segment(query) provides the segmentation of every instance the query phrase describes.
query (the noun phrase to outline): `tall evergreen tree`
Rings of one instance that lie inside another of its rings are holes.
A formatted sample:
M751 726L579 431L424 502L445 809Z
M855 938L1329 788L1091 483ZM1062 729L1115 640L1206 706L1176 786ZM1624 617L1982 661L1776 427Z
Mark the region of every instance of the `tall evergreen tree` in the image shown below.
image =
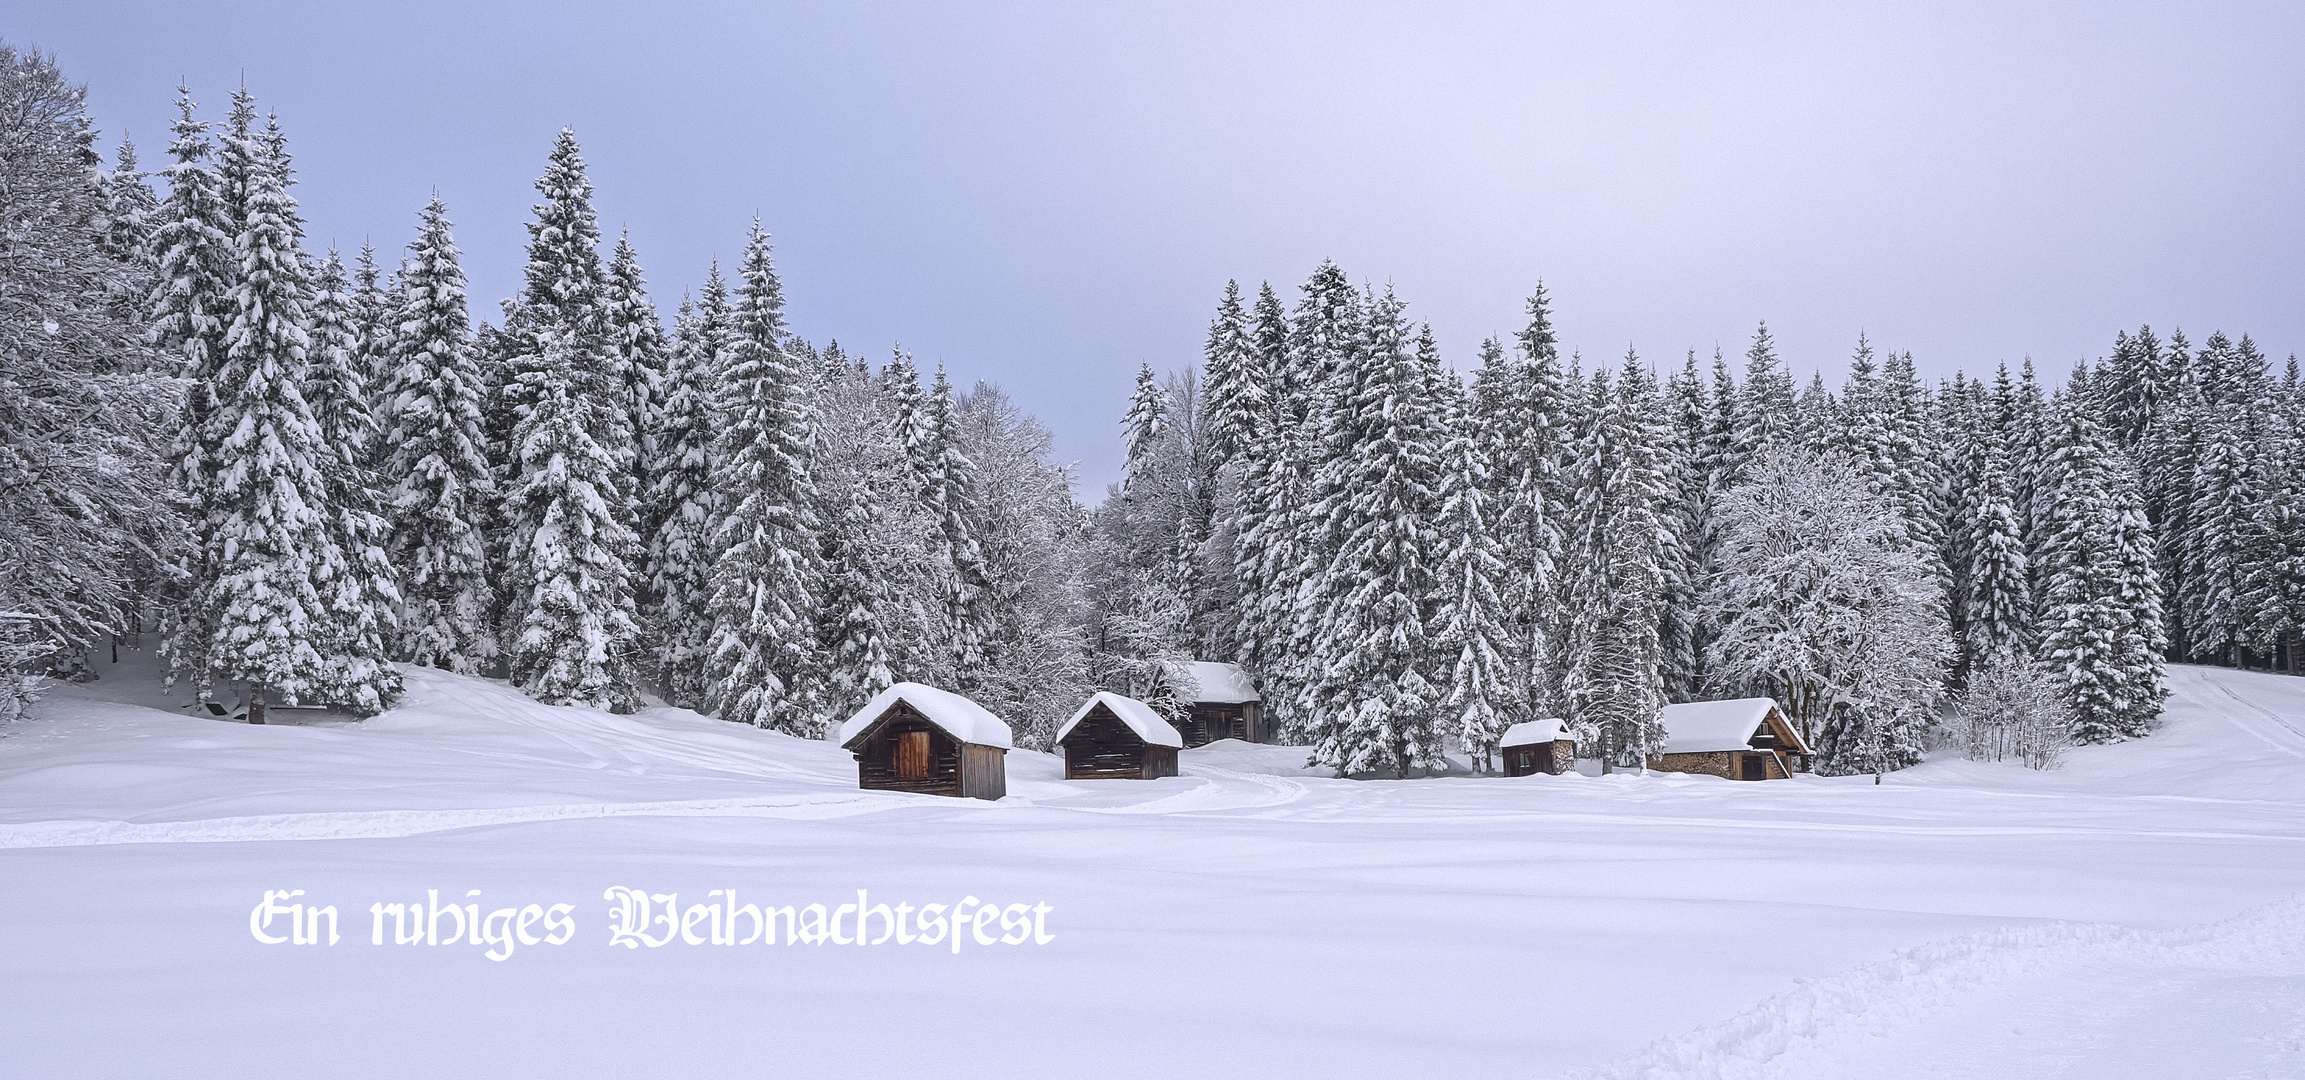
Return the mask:
M382 710L401 690L400 674L390 666L388 644L400 599L395 570L387 552L389 525L382 514L378 479L366 463L380 433L371 406L371 389L355 358L360 340L353 320L349 281L340 258L331 250L312 281L308 362L299 382L320 434L323 530L334 555L315 580L329 616L326 653L332 667L325 695L365 715Z
M988 593L991 583L984 553L971 523L975 467L966 455L955 397L945 371L940 366L926 402L927 434L922 455L924 485L920 502L932 526L930 540L942 608L941 630L947 646L952 685L966 692L982 684L988 661L988 648L994 633Z
M802 377L788 350L783 294L773 266L767 235L755 220L739 272L740 286L717 403L722 428L715 448L716 486L729 504L716 537L717 558L712 577L714 707L721 718L812 738L821 735L825 719L819 687L810 684L818 669L816 616L823 586L810 464L811 414Z
M295 703L326 694L334 674L320 647L328 642L330 619L315 579L340 557L329 542L325 521L326 485L321 431L297 385L307 369L306 284L294 230L292 206L270 156L252 128L253 105L244 93L236 97L232 128L222 145L219 174L227 179L225 207L240 210L233 249L239 260L222 360L204 391L215 404L196 439L209 453L207 483L193 490L210 523L195 569L189 606L196 614L179 632L207 631L199 651L203 681L245 682L249 687L249 722L262 724L267 693Z
M615 377L611 389L619 391L610 410L622 413L632 448L632 513L643 538L654 534L659 523L646 515L646 493L653 487L655 472L662 467L661 453L655 444L658 411L662 408L668 349L659 315L647 294L644 275L627 235L620 235L608 266L602 294L602 313L613 358L610 367ZM635 552L635 563L645 556Z
M1313 519L1327 523L1323 548L1334 552L1317 580L1317 637L1313 644L1313 759L1347 774L1389 765L1397 777L1442 763L1439 715L1447 696L1435 676L1435 648L1431 637L1443 541L1436 528L1441 504L1441 460L1433 433L1441 426L1430 378L1410 348L1402 304L1389 292L1368 301L1364 340L1310 344L1309 349L1336 349L1327 371L1342 394L1326 436Z
M1762 322L1746 355L1746 373L1738 402L1735 451L1742 465L1774 449L1792 445L1797 437L1795 429L1795 402L1792 379L1776 355L1773 339Z
M504 581L514 678L541 700L629 709L639 701L631 681L638 652L633 566L638 560L632 472L636 451L625 383L608 313L591 184L572 131L562 129L536 188L545 200L534 207L524 286L503 327L511 446L506 460Z
M655 629L654 679L661 693L674 705L701 708L711 696L712 619L710 605L716 529L726 501L714 486L716 407L725 355L732 332L732 314L717 264L712 266L691 313L681 324L671 356L653 441L660 464L653 472L646 519L656 524L650 540L647 596Z
M1488 500L1492 491L1482 429L1472 414L1463 387L1452 379L1448 391L1447 439L1442 448L1439 531L1445 549L1437 577L1440 596L1432 639L1438 660L1449 665L1446 698L1448 731L1480 771L1490 771L1498 741L1519 707L1506 658L1509 643L1498 582L1505 574L1498 537L1489 520Z
M485 426L486 390L467 306L466 283L444 203L435 195L424 209L396 295L382 294L372 303L398 302L381 322L392 329L383 349L380 401L384 429L380 458L385 476L391 478L389 553L397 569L402 599L395 653L408 662L476 675L501 652L491 624L496 604L484 531L497 493L497 475Z
M148 264L154 257L153 245L154 231L159 215L159 201L141 171L133 142L125 137L118 148L115 167L103 175L102 222L99 243L103 251L118 261L140 265Z
M540 702L631 712L639 706L630 651L638 629L624 554L633 540L614 512L617 457L591 437L582 380L573 373L587 348L582 329L552 325L537 332L544 351L540 363L520 376L528 410L513 433L520 469L504 504L515 529L509 549L516 556L511 568L517 619L509 652L512 680Z
M2148 543L2140 504L2132 521L2123 491L2128 483L2109 437L2091 414L2087 402L2070 398L2059 402L2043 489L2048 532L2043 554L2048 585L2042 608L2041 654L2057 676L2061 696L2072 713L2076 738L2084 742L2104 742L2144 734L2151 715L2138 701L2148 695L2156 712L2160 693L2157 679L2140 687L2133 644L2124 637L2151 638L2152 626L2141 626L2138 609L2155 592L2141 547Z
M1617 387L1603 371L1593 373L1570 476L1573 495L1565 527L1560 694L1581 743L1595 747L1605 767L1642 761L1661 747L1663 691L1659 634L1666 581L1662 578L1667 528L1661 516L1668 503L1667 474L1660 448L1666 439L1654 417L1654 391L1635 355L1629 351Z

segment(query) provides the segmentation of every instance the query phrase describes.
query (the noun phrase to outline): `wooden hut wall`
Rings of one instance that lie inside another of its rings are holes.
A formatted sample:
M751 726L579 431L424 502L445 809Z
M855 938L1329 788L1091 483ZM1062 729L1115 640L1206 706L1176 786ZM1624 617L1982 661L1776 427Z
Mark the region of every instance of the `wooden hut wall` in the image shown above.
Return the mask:
M896 703L857 751L860 786L867 789L900 791L941 795L963 795L963 744L955 741L904 702ZM925 776L904 776L899 773L898 758L906 733L925 737L927 745Z
M1178 729L1187 747L1196 747L1227 738L1250 740L1255 733L1248 722L1245 705L1229 703L1196 703L1192 708L1189 716Z
M959 793L964 797L998 800L1005 797L1005 752L1002 748L973 744L962 744L962 759L960 764Z
M1066 735L1063 746L1067 779L1128 778L1152 778L1177 775L1177 748L1149 745L1101 703Z
M1561 739L1547 742L1523 744L1499 748L1505 776L1521 776L1539 774L1558 775L1574 771L1574 740Z

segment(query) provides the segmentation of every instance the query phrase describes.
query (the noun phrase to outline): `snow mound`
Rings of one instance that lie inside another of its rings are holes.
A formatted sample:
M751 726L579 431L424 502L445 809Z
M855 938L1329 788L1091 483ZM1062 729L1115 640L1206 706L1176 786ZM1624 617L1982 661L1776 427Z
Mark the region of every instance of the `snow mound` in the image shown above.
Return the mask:
M1003 748L1013 748L1010 726L980 705L962 696L919 683L900 682L882 691L836 730L834 741L844 747L899 700L917 710L950 735L961 742Z
M1098 692L1061 726L1054 739L1059 743L1100 703L1106 707L1148 745L1182 748L1183 742L1178 732L1150 706L1138 700L1109 692Z

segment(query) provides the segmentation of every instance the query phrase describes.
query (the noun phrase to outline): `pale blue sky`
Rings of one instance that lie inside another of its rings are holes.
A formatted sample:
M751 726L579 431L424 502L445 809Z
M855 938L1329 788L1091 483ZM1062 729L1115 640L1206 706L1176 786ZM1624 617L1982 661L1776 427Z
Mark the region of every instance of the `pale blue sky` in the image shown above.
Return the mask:
M1719 343L1735 354L1764 317L1802 380L1819 363L1836 379L1860 329L1937 375L2029 356L2055 372L2105 352L2117 327L2250 330L2276 358L2300 349L2305 328L2305 8L2299 5L1849 5L1001 5L80 3L20 5L0 20L0 36L54 52L89 92L108 147L125 128L157 169L178 78L216 119L241 76L289 130L315 239L397 252L433 187L450 205L481 315L516 287L532 183L558 126L574 126L589 157L604 229L629 228L666 316L713 256L731 259L755 210L774 234L797 331L878 356L900 339L926 364L1001 383L1053 428L1091 498L1118 471L1118 420L1139 362L1166 369L1193 362L1225 279L1270 280L1290 295L1322 257L1398 289L1460 365L1481 337L1517 328L1522 298L1540 276L1555 298L1565 344L1614 363L1629 343L1660 365Z

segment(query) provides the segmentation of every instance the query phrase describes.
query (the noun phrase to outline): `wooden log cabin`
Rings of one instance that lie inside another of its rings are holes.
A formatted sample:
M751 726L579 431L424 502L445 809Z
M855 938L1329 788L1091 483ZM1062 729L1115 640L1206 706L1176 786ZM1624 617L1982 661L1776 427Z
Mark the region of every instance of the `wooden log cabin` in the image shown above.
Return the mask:
M1101 691L1084 704L1059 730L1055 740L1064 755L1067 779L1150 779L1178 775L1178 753L1184 742L1178 731L1151 707L1136 699Z
M1197 689L1192 698L1189 716L1178 728L1186 747L1196 747L1227 738L1257 743L1269 743L1278 740L1277 727L1270 719L1260 715L1258 692L1245 673L1233 664L1197 661L1190 664L1190 672Z
M1541 774L1556 775L1575 771L1575 742L1564 730L1564 722L1557 718L1513 724L1500 739L1500 757L1507 777Z
M1650 769L1713 775L1733 780L1764 780L1788 778L1793 772L1809 770L1813 753L1775 701L1766 697L1673 704L1663 708L1660 719L1667 735L1661 755L1650 758Z
M997 800L1005 796L1005 753L1014 746L1009 725L967 698L918 683L898 683L879 693L838 729L835 738L856 757L861 788Z

